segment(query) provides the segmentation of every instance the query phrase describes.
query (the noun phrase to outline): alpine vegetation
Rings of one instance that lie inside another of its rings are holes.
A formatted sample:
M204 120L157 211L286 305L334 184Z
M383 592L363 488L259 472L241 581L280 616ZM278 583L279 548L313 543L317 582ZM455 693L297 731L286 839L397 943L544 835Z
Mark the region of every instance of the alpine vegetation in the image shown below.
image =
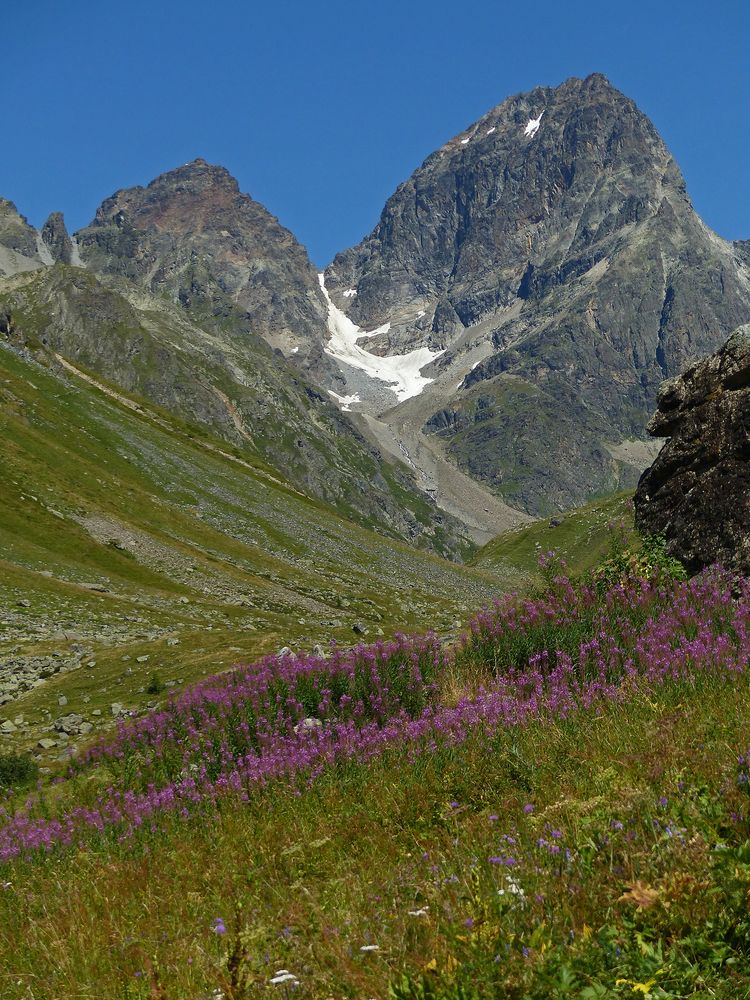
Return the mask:
M740 598L732 599L732 578L717 569L687 583L628 578L604 591L557 576L552 589L535 599L507 597L473 617L468 632L455 649L442 649L434 635L404 637L322 656L271 656L201 683L170 700L166 708L132 724L120 723L115 738L93 745L70 769L68 780L77 784L77 803L50 814L47 800L33 797L16 810L3 809L0 860L71 846L82 848L89 837L107 833L128 840L167 811L185 817L249 800L257 787L282 779L301 791L325 771L350 762L367 762L397 749L411 760L440 746L457 746L479 731L493 740L497 733L541 720L553 722L659 691L666 684L695 685L708 675L729 682L746 669L750 654L750 584L742 581ZM449 705L440 697L447 673L470 668L482 678L477 691ZM89 802L81 803L82 779L103 765L113 780Z

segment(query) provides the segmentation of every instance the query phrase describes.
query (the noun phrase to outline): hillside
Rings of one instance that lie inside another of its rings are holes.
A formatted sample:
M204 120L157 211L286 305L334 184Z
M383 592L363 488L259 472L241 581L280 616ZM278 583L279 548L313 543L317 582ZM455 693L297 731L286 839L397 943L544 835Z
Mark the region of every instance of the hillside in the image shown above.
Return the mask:
M44 758L58 756L66 740L48 729L54 720L73 711L97 727L112 719L111 704L139 712L156 699L144 690L152 673L176 687L237 660L289 646L356 642L358 635L412 628L430 619L449 631L476 602L489 598L499 586L496 574L462 568L348 521L320 502L304 496L255 455L235 448L67 362L60 375L6 348L0 348L0 431L3 437L4 474L0 483L0 607L1 717L24 720L11 735L13 744L34 747L40 738L59 741ZM69 698L67 711L56 705L61 692ZM23 692L47 675L46 683ZM430 511L418 511L429 525Z
M606 557L618 538L630 536L633 531L632 494L620 493L546 519L541 519L521 528L501 533L476 553L469 564L510 577L517 575L520 586L525 588L543 583L539 564L540 556L553 551L558 559L563 560L569 573L578 576L592 569Z
M334 405L258 335L247 329L239 336L237 318L193 311L137 288L126 278L98 276L80 267L57 264L24 271L0 281L0 335L10 346L60 370L68 361L205 429L241 451L250 462L263 461L302 491L336 507L343 515L377 527L384 533L458 558L470 546L458 521L442 513L415 484L412 473L389 457L384 458Z

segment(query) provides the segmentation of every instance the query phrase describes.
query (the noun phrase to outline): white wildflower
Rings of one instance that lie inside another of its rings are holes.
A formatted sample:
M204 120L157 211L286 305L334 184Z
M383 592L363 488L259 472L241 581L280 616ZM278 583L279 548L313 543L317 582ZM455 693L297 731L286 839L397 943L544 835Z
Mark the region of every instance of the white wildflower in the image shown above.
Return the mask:
M286 969L281 969L276 972L274 977L270 979L270 984L279 984L287 982L294 982L295 984L299 982L297 977Z
M380 950L380 946L376 944L370 944L368 945L364 945L360 947L360 951L365 952L376 952Z

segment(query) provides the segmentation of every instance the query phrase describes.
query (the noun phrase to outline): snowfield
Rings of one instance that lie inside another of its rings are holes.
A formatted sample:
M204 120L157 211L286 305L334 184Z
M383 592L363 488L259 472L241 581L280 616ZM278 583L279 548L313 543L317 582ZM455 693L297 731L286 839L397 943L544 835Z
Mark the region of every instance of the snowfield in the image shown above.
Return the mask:
M407 354L381 357L370 353L357 344L358 340L389 332L390 322L370 332L363 331L346 316L332 301L325 285L325 274L319 273L319 284L328 304L328 329L331 337L324 349L328 355L345 364L360 369L373 379L386 383L392 390L400 402L419 394L434 380L420 375L421 370L445 351L432 352L429 348L420 348ZM344 396L351 402L359 401Z

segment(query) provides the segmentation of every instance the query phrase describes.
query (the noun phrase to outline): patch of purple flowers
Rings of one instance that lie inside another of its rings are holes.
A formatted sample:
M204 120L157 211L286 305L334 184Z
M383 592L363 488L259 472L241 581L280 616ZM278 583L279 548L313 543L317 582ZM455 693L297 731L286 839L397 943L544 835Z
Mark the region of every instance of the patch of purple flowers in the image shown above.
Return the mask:
M435 636L403 637L346 651L334 650L330 658L301 655L269 657L198 684L173 699L165 709L136 722L120 724L116 737L95 745L75 766L77 772L104 763L115 779L95 800L49 817L42 802L32 800L12 814L0 809L0 860L82 842L88 834L111 831L123 841L140 828L151 828L160 814L191 815L196 809L217 808L226 797L247 801L257 787L282 779L303 788L327 769L347 761L367 762L395 749L411 758L462 743L474 735L491 740L498 732L542 719L560 719L606 704L653 692L665 684L693 684L703 675L729 679L745 671L750 660L750 586L746 582L735 600L729 575L715 569L689 581L667 584L637 578L619 583L604 593L557 578L551 591L536 599L505 598L476 616L457 651L444 650ZM486 686L450 707L438 703L439 676L456 661L488 666ZM741 759L742 774L748 774L747 759Z

